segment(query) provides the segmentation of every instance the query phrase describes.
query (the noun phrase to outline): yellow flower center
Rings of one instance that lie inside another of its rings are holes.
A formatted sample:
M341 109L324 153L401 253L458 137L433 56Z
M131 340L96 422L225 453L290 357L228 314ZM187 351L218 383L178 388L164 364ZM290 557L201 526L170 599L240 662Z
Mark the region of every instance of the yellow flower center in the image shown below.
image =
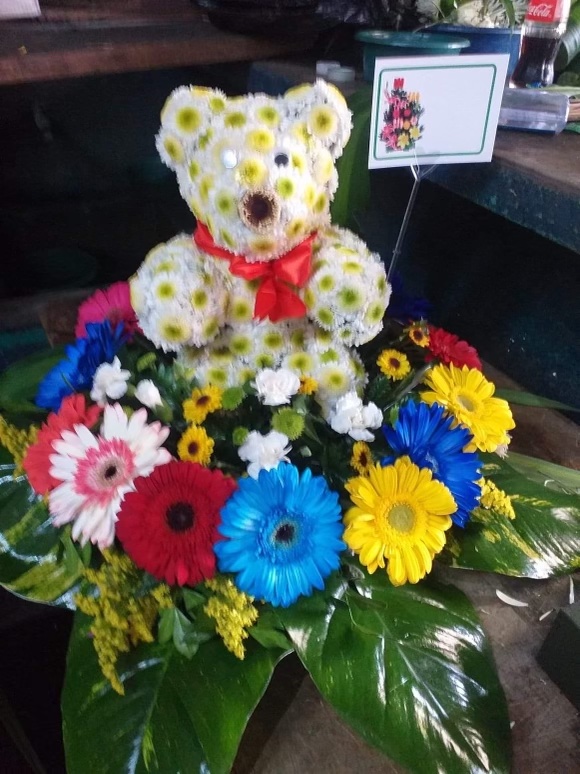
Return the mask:
M458 392L456 399L458 404L460 408L472 414L478 412L480 405L480 401L471 393L467 394L464 392Z
M390 508L387 515L388 521L391 527L399 532L408 533L413 529L415 522L415 512L408 504L397 503Z

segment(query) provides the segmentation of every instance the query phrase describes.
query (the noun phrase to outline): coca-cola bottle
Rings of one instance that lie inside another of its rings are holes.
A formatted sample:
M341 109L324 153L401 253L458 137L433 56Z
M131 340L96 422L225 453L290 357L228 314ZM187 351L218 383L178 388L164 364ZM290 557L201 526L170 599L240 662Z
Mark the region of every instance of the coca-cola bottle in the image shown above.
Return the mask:
M571 4L571 0L530 0L526 13L523 28L523 36L520 56L511 79L511 84L518 87L544 87L552 84L554 75L554 63L560 39L565 31Z

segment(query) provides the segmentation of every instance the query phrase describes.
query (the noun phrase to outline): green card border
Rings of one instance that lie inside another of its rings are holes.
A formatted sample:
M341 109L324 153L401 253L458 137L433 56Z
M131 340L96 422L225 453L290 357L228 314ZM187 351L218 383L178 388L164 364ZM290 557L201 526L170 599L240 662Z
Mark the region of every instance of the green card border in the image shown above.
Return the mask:
M456 156L476 156L482 154L486 139L492 100L497 76L497 67L494 63L482 64L475 64L469 63L452 65L413 66L383 67L378 74L378 82L377 87L379 95L382 93L381 84L383 73L396 72L403 72L421 70L471 69L492 68L493 74L489 95L481 144L478 151L469 151L454 153L445 153L440 155L447 157ZM378 114L381 102L380 97L377 97L377 103L375 109L374 135L372 152L374 161L381 162L396 158L420 158L429 157L438 158L432 153L418 153L414 151L399 151L397 156L377 157L376 152L376 147L379 140L378 129Z

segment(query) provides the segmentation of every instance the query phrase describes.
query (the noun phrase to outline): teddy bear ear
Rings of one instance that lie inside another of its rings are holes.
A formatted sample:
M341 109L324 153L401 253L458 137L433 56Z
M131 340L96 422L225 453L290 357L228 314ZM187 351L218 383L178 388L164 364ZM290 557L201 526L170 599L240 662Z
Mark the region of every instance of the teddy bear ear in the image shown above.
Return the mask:
M212 118L226 109L227 97L219 90L202 87L191 86L177 88L166 101L161 113L161 128L156 138L157 148L165 164L177 171L182 165L199 146L211 131Z
M302 84L287 91L282 98L287 107L290 118L294 119L299 129L295 134L306 136L321 144L328 149L334 159L339 158L351 134L351 113L341 92L333 85L318 78L314 84Z

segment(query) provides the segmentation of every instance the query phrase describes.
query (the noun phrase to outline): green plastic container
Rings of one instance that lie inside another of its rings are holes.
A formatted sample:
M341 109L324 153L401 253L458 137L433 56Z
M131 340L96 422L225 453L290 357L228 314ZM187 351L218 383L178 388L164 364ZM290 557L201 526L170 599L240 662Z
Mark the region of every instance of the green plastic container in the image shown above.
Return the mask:
M405 32L374 30L364 30L356 33L355 39L363 43L363 74L366 81L372 82L375 68L375 59L385 57L396 57L457 55L470 46L470 41L464 38L437 33L425 32Z

